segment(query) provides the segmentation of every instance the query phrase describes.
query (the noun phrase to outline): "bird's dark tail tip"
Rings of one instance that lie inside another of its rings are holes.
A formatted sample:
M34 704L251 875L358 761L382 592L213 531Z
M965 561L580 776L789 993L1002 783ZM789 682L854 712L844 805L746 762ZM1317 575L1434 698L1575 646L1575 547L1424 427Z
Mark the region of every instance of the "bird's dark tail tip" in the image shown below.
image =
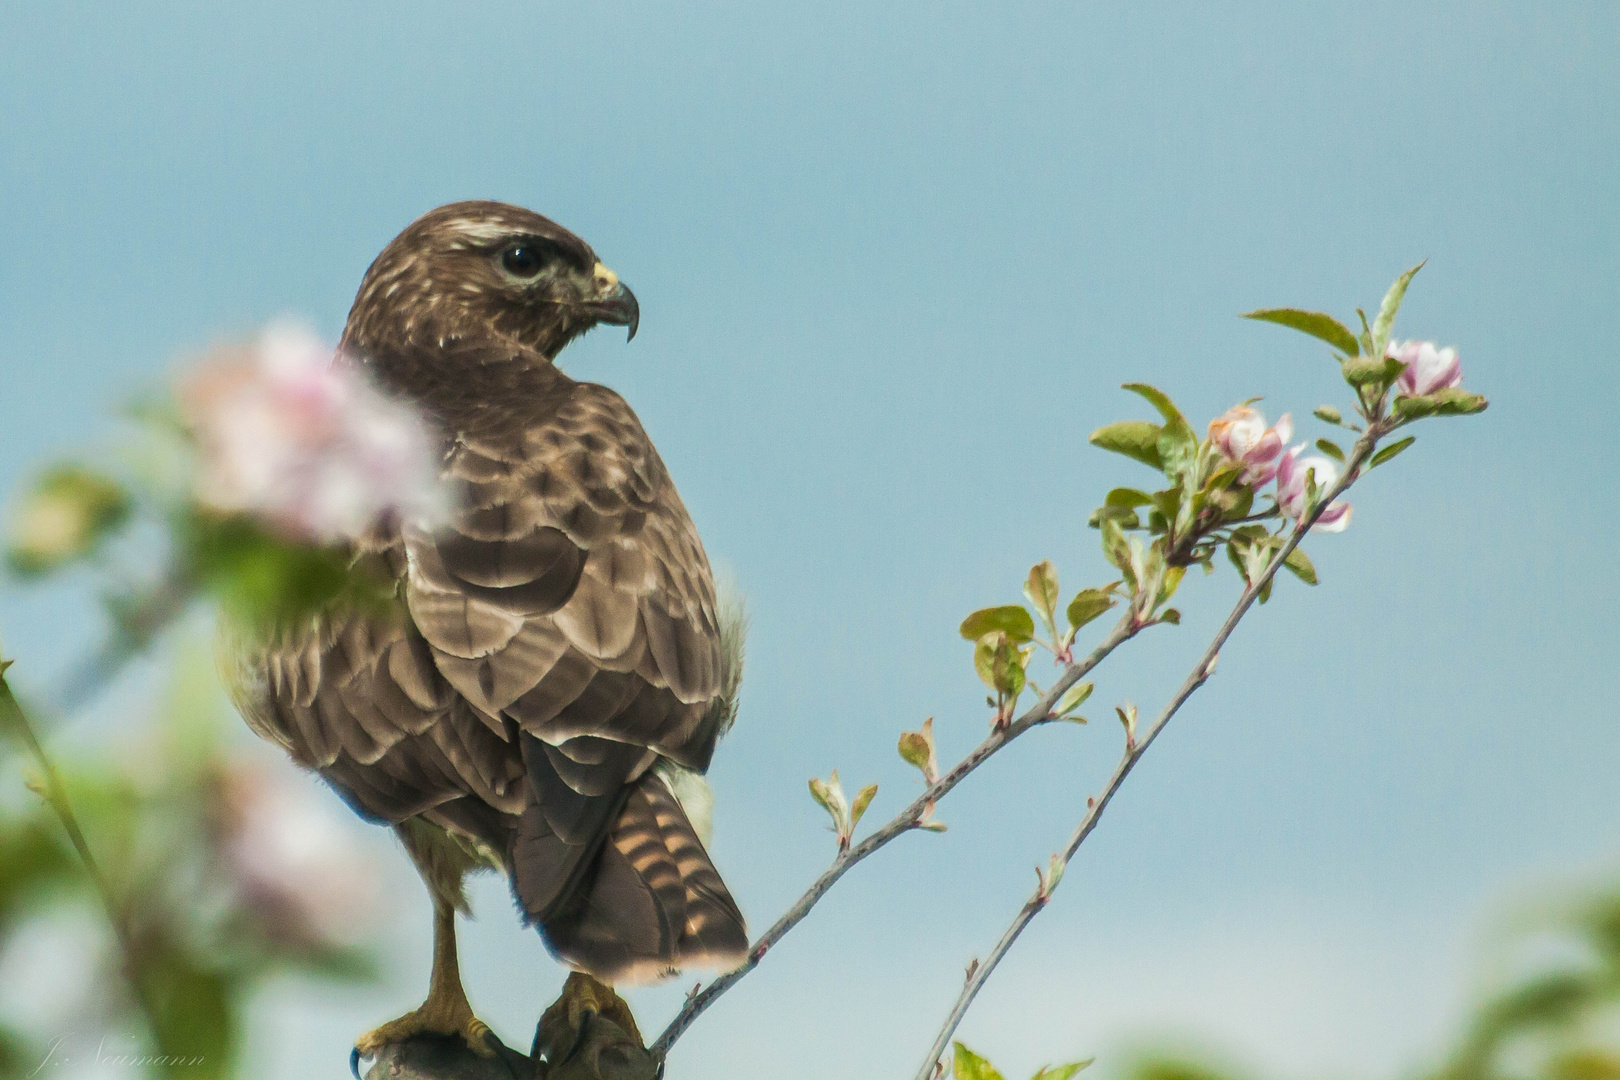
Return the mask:
M607 838L596 865L570 901L542 921L541 930L550 948L565 962L612 985L653 982L693 967L730 969L744 962L748 944L745 922L679 803L661 777L650 771L635 783Z

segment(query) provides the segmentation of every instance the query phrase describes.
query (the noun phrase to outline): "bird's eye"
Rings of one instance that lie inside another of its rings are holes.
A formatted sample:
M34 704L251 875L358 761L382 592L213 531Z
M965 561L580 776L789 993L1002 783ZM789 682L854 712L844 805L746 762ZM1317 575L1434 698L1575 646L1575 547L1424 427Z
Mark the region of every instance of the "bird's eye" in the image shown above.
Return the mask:
M515 277L523 279L532 279L538 276L546 264L545 254L538 246L531 244L517 244L505 249L501 255L501 264L506 271Z

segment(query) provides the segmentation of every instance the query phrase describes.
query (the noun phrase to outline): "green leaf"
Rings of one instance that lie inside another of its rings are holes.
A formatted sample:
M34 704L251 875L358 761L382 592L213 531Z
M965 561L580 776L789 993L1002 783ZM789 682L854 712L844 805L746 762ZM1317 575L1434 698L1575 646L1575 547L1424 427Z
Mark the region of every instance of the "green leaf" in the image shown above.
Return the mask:
M1393 324L1408 287L1413 277L1426 264L1426 259L1406 271L1392 284L1382 300L1378 314L1372 325L1373 355L1381 357L1386 350Z
M863 787L857 794L850 808L850 824L851 830L856 826L878 791L878 785L874 783Z
M1341 447L1331 440L1323 438L1316 440L1315 446L1325 455L1342 464L1346 461L1345 454Z
M808 783L810 792L817 803L832 816L836 825L841 825L847 804L836 768L827 781L812 777Z
M996 691L1016 699L1025 685L1025 666L1028 660L1028 654L1020 650L1003 631L996 630L987 634L976 643L974 654L975 669L987 686Z
M1001 1074L985 1059L970 1050L958 1040L954 1045L953 1075L954 1080L1004 1080Z
M1155 598L1155 604L1162 604L1172 597L1178 588L1186 572L1186 566L1173 566L1165 569L1160 581L1158 592Z
M1376 358L1377 353L1373 346L1372 332L1364 310L1358 307L1357 312L1361 327L1361 331L1358 337L1364 355L1370 358Z
M932 731L932 718L929 718L918 732L903 732L898 742L898 749L902 759L922 771L926 780L932 784L937 777L937 756Z
M962 622L959 629L963 638L976 641L993 632L1000 631L1016 642L1030 641L1034 635L1034 622L1028 611L1020 605L1005 605L975 611Z
M1142 383L1127 383L1122 385L1123 389L1139 395L1152 404L1164 420L1166 427L1181 427L1191 430L1190 425L1179 409L1167 395L1151 385Z
M938 833L942 833L947 831L947 826L944 822L931 818L917 821L916 827Z
M1358 388L1371 385L1383 385L1394 381L1404 367L1401 362L1392 358L1363 358L1345 360L1341 365L1341 372L1347 383Z
M993 690L996 688L994 663L998 647L1005 644L1007 639L1004 633L992 632L979 639L975 644L973 658L975 670L984 684Z
M1198 438L1188 421L1167 395L1156 388L1144 383L1126 383L1123 388L1142 397L1155 407L1165 421L1157 439L1157 449L1162 470L1172 479L1178 478L1190 467L1197 454Z
M1338 425L1343 421L1342 413L1336 408L1328 405L1318 407L1313 411L1313 415L1327 423Z
M1393 406L1395 413L1402 418L1410 420L1432 415L1467 415L1483 411L1488 405L1487 399L1481 395L1473 394L1458 388L1446 388L1429 395L1397 398Z
M1488 400L1482 395L1470 393L1459 388L1449 388L1437 392L1434 396L1441 402L1436 415L1471 415L1484 411L1488 406Z
M1127 702L1123 707L1116 706L1116 712L1125 730L1128 742L1134 745L1138 715L1138 709L1134 704Z
M1069 604L1066 613L1069 624L1073 629L1078 630L1114 606L1115 600L1102 590L1091 588L1079 591Z
M1031 1078L1031 1080L1070 1080L1078 1073L1091 1065L1095 1059L1087 1059L1083 1061L1057 1066L1044 1067Z
M1356 356L1359 352L1359 344L1355 335L1332 316L1322 313L1289 308L1262 309L1243 314L1243 318L1267 321L1292 328L1326 342L1350 356Z
M1020 695L1026 683L1026 667L1029 656L1008 641L1003 648L998 648L993 661L994 689L1015 701Z
M1177 608L1165 608L1158 618L1158 621L1172 625L1179 625L1181 621L1181 614Z
M1153 500L1152 496L1142 490L1121 487L1110 490L1105 498L1105 506L1114 507L1133 508L1151 504Z
M1024 587L1024 595L1040 614L1049 632L1056 635L1055 614L1059 596L1059 578L1050 560L1044 560L1031 568Z
M1094 689L1094 684L1088 681L1077 683L1069 688L1053 707L1053 715L1062 717L1080 707L1091 695Z
M1409 436L1382 448L1374 454L1369 463L1369 468L1374 468L1394 458L1415 442L1415 436Z
M1120 526L1116 521L1105 519L1100 526L1102 550L1107 560L1129 578L1133 572L1131 565L1129 545Z
M1301 547L1296 546L1286 557L1283 565L1297 577L1308 585L1318 585L1318 579L1314 566Z
M1091 444L1109 451L1122 454L1157 469L1162 469L1163 465L1158 449L1161 426L1143 421L1120 421L1095 430L1089 437Z
M1093 512L1088 522L1089 526L1093 528L1100 528L1102 522L1106 520L1114 521L1123 529L1135 529L1140 527L1140 519L1134 510L1129 507L1104 505Z

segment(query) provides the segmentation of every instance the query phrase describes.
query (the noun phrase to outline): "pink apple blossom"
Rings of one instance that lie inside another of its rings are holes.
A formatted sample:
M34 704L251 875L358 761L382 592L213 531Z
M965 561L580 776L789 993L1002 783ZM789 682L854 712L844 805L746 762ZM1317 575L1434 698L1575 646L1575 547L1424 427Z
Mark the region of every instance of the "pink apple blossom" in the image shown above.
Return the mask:
M1276 476L1278 505L1286 516L1299 520L1307 513L1307 475L1314 475L1318 498L1339 481L1338 466L1330 459L1317 455L1303 457L1304 443L1283 452L1279 458ZM1352 505L1341 500L1336 500L1327 506L1313 526L1313 531L1336 532L1344 530L1350 522Z
M269 327L251 347L220 349L186 378L181 391L182 406L200 453L195 489L199 501L217 510L248 514L293 541L331 543L359 537L382 520L430 521L443 512L447 494L438 480L433 436L412 408L377 391L357 365L337 362L334 351L301 325L280 322Z
M1386 355L1402 362L1406 366L1396 381L1397 396L1423 396L1460 385L1462 376L1458 353L1454 347L1439 348L1431 341L1399 341L1390 343Z
M1254 488L1269 482L1276 474L1281 454L1293 432L1291 416L1285 413L1274 426L1267 428L1264 415L1248 405L1238 405L1209 423L1209 436L1216 449L1226 458L1243 464L1242 482Z

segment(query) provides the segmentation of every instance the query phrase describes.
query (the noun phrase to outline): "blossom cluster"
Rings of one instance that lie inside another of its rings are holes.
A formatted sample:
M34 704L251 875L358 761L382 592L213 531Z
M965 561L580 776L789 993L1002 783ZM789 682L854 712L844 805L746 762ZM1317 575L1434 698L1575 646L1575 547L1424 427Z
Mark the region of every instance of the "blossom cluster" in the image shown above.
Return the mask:
M1211 443L1224 457L1243 466L1241 481L1256 490L1275 480L1277 505L1286 516L1298 520L1309 512L1309 484L1313 477L1316 491L1325 491L1339 481L1338 465L1322 455L1305 455L1306 445L1286 446L1294 433L1290 414L1284 414L1275 425L1268 427L1264 415L1250 405L1237 405L1210 423L1209 432ZM1337 532L1347 528L1351 517L1351 504L1336 500L1325 508L1313 527L1314 531Z
M1275 480L1278 508L1287 516L1298 521L1309 512L1310 483L1314 482L1316 492L1327 491L1340 480L1339 465L1323 455L1305 453L1307 445L1286 446L1293 436L1292 418L1285 413L1275 425L1268 427L1264 415L1247 403L1234 407L1209 424L1210 442L1223 457L1242 465L1241 481L1256 490ZM1394 383L1396 397L1422 397L1460 386L1462 375L1460 360L1455 347L1440 348L1428 341L1391 341L1385 355L1403 365ZM1312 530L1335 533L1349 526L1351 505L1337 499L1324 509Z
M414 410L376 390L358 365L342 361L310 331L293 323L272 324L251 347L220 350L191 373L182 387L181 406L200 453L194 492L201 503L220 512L246 514L288 540L325 544L358 538L385 519L428 521L444 512L445 491L438 479L432 434Z

